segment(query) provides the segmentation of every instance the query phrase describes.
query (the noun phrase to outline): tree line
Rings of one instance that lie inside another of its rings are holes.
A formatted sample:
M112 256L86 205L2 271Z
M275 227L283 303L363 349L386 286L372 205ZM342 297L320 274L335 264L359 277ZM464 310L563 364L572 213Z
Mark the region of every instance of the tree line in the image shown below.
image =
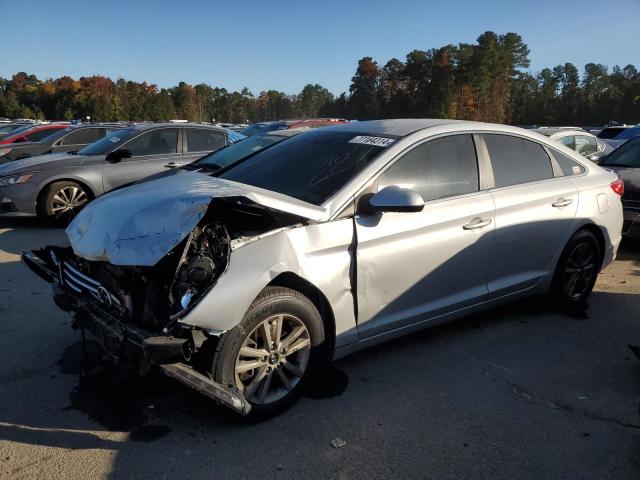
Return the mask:
M71 119L90 117L95 121L160 121L178 118L194 121L211 121L241 123L265 120L327 116L361 119L411 117L449 118L516 124L563 125L600 125L612 120L630 123L640 122L640 75L634 65L615 66L610 70L602 64L587 63L581 75L575 64L567 63L544 69L535 74L528 72L530 50L518 34L484 32L473 45L465 43L409 52L403 61L393 57L382 66L371 57L359 59L349 90L336 97L330 91L318 84L308 84L299 93L291 95L277 90L262 91L256 96L246 88L238 92L204 84L192 85L182 82L172 88L160 88L156 85L95 75L76 79L66 76L41 80L22 71L8 79L0 78L0 116L12 118Z

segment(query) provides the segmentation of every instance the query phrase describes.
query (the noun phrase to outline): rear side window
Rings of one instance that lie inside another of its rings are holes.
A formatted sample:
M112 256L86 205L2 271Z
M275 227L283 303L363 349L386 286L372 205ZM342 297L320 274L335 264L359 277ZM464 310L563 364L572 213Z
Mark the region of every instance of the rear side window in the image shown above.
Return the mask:
M402 156L388 169L379 176L379 189L392 185L397 185L405 188L409 188L421 194L425 202L451 196L475 192L479 190L478 168L474 144L471 135L454 135L426 142L414 148Z
M556 150L552 150L553 156L560 167L564 176L578 175L585 172L585 168L577 162L571 158L564 154Z
M496 187L502 187L550 179L554 177L550 159L541 145L531 141L507 135L487 134L483 136L488 150L493 171Z
M213 131L205 129L186 129L187 145L187 152L212 152L219 149L225 145L225 138L222 132Z
M105 136L105 128L85 128L74 131L62 139L62 145L79 145L92 143Z

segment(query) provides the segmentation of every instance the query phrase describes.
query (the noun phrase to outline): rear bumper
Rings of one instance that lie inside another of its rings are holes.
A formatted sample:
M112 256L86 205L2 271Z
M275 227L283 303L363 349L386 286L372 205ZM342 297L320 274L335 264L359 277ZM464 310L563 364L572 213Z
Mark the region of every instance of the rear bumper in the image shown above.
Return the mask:
M56 304L60 309L75 313L74 328L85 328L101 345L109 359L123 366L134 366L143 371L150 366L157 366L167 375L243 415L250 413L251 405L236 388L217 383L190 366L189 361L194 350L194 343L191 339L152 334L139 328L114 311L109 311L101 306L97 300L78 293L65 286L62 275L40 257L32 252L24 252L21 257L24 264L42 279L52 284L53 297Z

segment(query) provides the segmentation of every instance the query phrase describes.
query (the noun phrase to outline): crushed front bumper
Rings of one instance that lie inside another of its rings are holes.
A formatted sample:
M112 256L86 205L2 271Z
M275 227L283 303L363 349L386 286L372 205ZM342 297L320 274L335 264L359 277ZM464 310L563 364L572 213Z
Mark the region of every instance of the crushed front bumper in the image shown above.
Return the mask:
M60 261L57 272L45 260L33 252L23 252L21 257L24 264L38 276L52 284L53 297L56 304L60 309L75 313L74 327L86 329L100 343L109 359L121 364L132 358L142 361L147 366L157 366L167 375L196 390L208 397L243 415L247 415L251 409L251 405L235 387L218 384L189 365L187 360L190 356L190 343L188 339L159 335L153 335L122 319L115 304L115 312L104 308L98 300L79 291L76 284L65 282ZM101 289L100 293L107 291L100 286L96 290ZM87 283L92 279L82 277ZM176 361L179 357L184 361Z

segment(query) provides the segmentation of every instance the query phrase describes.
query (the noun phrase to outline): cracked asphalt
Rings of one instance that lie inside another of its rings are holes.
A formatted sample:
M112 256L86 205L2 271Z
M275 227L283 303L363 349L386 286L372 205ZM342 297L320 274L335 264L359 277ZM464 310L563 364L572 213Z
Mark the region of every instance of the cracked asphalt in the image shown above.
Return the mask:
M159 375L132 383L106 367L99 367L80 386L78 380L79 334L70 330L70 318L53 306L48 286L19 263L19 251L65 240L62 230L46 229L31 221L0 222L0 478L59 479L301 478L556 479L640 479L640 362L626 346L630 343L640 344L640 241L625 241L614 265L601 274L586 315L574 318L550 309L541 299L533 299L473 316L368 350L337 362L297 405L278 418L250 426L196 394Z

